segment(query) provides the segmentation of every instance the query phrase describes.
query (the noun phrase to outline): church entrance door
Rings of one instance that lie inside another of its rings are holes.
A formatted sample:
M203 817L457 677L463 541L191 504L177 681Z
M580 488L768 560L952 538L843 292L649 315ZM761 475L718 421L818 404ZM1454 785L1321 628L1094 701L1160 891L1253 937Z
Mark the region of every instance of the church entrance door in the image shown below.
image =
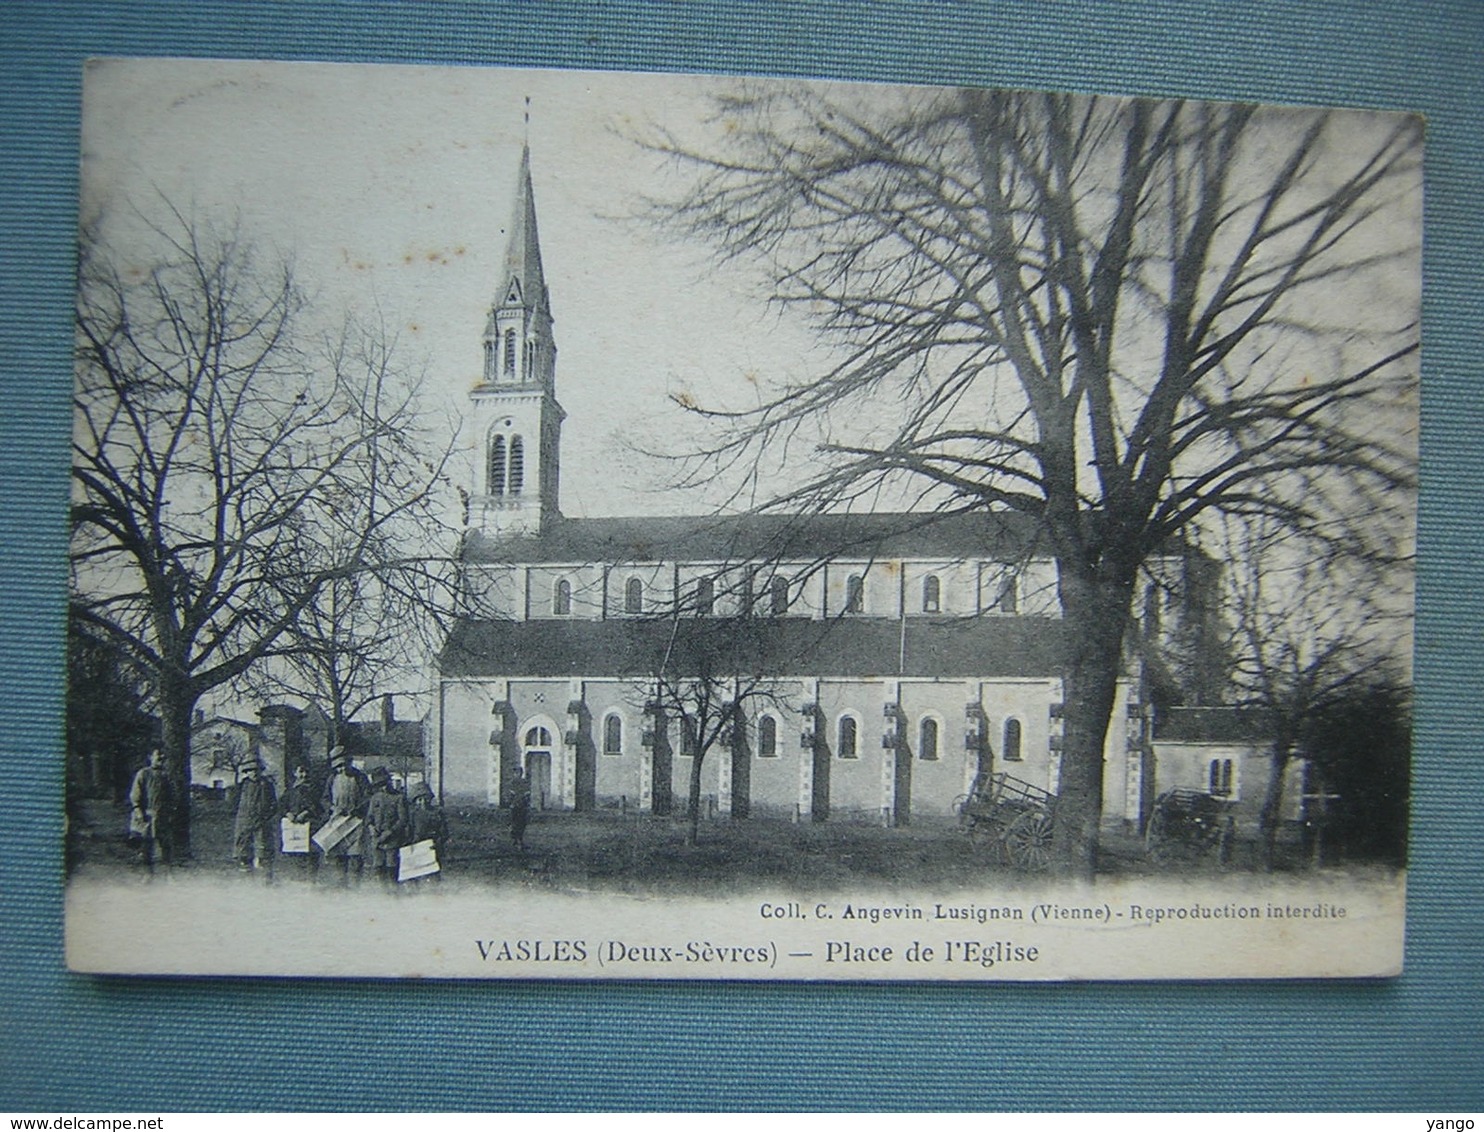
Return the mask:
M525 733L523 747L523 765L531 793L531 804L534 809L543 810L548 807L552 788L552 773L551 730L544 726L532 726Z
M531 797L533 809L546 810L551 792L551 751L539 751L533 750L527 752L525 758L526 772L531 788Z

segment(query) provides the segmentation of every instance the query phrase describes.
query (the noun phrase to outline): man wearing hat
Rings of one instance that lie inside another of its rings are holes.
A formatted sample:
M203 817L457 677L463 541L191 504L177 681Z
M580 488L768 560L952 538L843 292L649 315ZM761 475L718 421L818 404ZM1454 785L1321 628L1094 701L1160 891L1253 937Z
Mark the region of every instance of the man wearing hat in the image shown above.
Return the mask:
M367 839L373 864L379 880L385 885L391 885L396 879L399 849L406 843L409 822L406 800L395 788L385 767L378 767L370 774L372 791L367 807Z
M424 780L412 788L409 797L409 845L422 841L432 841L436 857L441 868L445 861L445 847L447 839L447 824L441 807L436 804L432 790ZM441 876L441 872L433 875L431 879L438 880Z
M247 873L262 867L271 881L277 847L275 834L279 813L276 792L271 781L263 775L261 762L254 756L239 771L238 801L234 829L235 853L241 870Z
M323 803L329 818L349 817L364 821L371 788L364 774L352 766L343 746L338 744L330 750L331 773L324 788ZM364 829L362 835L354 836L332 849L329 854L337 860L343 881L349 883L352 867L358 880L364 861Z

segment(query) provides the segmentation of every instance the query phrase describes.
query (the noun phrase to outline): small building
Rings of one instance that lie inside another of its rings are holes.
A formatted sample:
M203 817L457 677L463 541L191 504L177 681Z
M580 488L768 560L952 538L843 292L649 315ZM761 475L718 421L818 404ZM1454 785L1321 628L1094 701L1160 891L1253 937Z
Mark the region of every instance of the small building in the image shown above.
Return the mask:
M236 784L239 767L259 757L261 737L258 724L224 715L208 715L203 711L197 711L191 730L190 749L190 780L191 786L221 792Z
M342 742L355 765L367 773L378 768L386 769L397 786L404 789L426 779L425 726L422 720L400 720L395 715L394 697L389 693L382 696L379 715L373 720L349 723L343 726Z
M1154 713L1151 744L1152 758L1151 797L1177 787L1209 793L1229 801L1239 836L1255 837L1259 831L1261 811L1272 773L1272 727L1267 713L1250 707L1169 707ZM1292 758L1285 770L1279 824L1293 826L1303 820L1307 765L1304 759Z

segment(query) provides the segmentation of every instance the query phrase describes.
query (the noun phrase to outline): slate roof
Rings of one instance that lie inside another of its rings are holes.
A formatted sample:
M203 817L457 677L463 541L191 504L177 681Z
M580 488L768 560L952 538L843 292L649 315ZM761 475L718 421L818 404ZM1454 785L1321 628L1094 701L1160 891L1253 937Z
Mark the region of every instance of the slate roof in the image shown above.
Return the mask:
M1200 743L1259 744L1271 739L1271 726L1267 713L1260 709L1234 706L1174 707L1162 709L1155 720L1153 735L1154 741Z
M1036 550L1039 525L1035 518L1015 513L974 512L953 514L900 512L851 514L675 516L559 519L543 535L491 540L472 534L464 548L469 561L531 563L670 561L708 562L888 558L1023 560Z
M767 674L781 677L878 676L908 675L945 678L1050 677L1059 673L1066 627L1059 619L1038 617L912 618L902 621L876 618L821 620L759 617L726 619L688 618L677 623L658 619L499 621L467 621L456 628L438 661L444 677L524 676L528 677L641 676L656 671L669 650L671 670L679 674Z

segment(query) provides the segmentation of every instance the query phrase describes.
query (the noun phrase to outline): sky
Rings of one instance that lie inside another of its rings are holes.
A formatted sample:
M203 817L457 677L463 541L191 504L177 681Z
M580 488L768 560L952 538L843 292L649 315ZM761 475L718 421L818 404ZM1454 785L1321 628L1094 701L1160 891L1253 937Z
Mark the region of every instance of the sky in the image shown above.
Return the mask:
M529 138L544 264L555 320L558 398L568 414L563 432L561 505L567 516L698 512L714 505L703 492L676 492L674 465L642 457L636 449L671 451L690 425L668 396L683 391L704 401L761 374L770 381L797 375L816 345L766 306L761 283L733 269L718 274L705 249L682 246L634 218L640 193L653 184L658 162L624 135L656 119L681 129L699 122L709 78L577 72L154 59L94 61L86 71L82 217L101 216L113 242L125 245L140 213L158 212L163 199L199 219L229 225L235 216L260 247L292 257L298 278L322 311L378 316L397 333L405 365L423 373L423 408L467 410L467 392L481 373L484 319L498 289L523 140Z
M101 215L125 247L138 214L159 213L163 199L195 217L226 225L239 216L245 232L262 246L293 258L299 279L331 323L346 311L381 319L397 334L405 367L423 374L423 405L437 418L464 413L482 365L481 339L486 313L496 296L523 142L529 141L544 263L555 319L557 395L567 414L562 441L561 509L568 516L705 513L726 501L725 485L676 490L676 464L639 453L688 451L699 441L698 423L670 400L680 394L702 405L746 405L763 389L798 383L827 370L828 349L796 319L767 305L768 283L739 260L719 268L706 248L677 242L636 217L644 193L665 192L664 165L631 139L653 122L684 137L706 136L709 92L727 87L727 78L652 74L156 59L91 62L85 81L82 210L85 221ZM1417 307L1416 275L1367 273L1367 292L1335 296L1340 310L1392 314ZM1303 356L1317 347L1298 334L1284 347L1293 373L1363 364L1350 357ZM1337 137L1363 148L1380 125L1375 115L1342 118ZM1421 194L1391 213L1397 240L1413 242ZM455 477L472 486L477 464L466 436ZM896 88L856 86L858 96L892 99ZM1351 339L1361 358L1376 348L1362 334ZM1407 392L1402 418L1415 422L1414 390ZM775 485L787 482L784 469L771 469ZM1400 290L1376 293L1377 280Z

